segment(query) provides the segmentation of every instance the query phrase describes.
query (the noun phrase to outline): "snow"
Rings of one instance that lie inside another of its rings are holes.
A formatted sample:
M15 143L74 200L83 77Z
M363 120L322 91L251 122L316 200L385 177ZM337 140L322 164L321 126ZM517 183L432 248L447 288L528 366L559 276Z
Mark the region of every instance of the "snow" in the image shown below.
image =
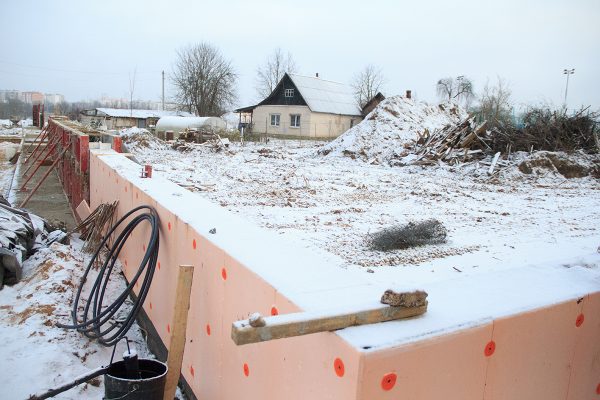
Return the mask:
M31 118L27 118L27 119L22 120L17 123L18 126L23 127L29 127L33 125L33 122Z
M142 128L133 127L120 130L116 133L121 136L123 142L126 146L128 151L135 152L143 152L144 149L151 150L157 150L166 149L167 145L147 130Z
M310 77L294 74L288 74L310 109L314 112L319 112L346 115L353 115L360 116L361 112L354 95L352 88L347 85L314 77Z
M414 145L421 135L441 129L450 124L456 124L467 117L467 113L457 105L449 104L432 105L401 96L393 96L382 101L365 119L333 141L324 146L319 152L330 157L348 156L370 163L388 165L395 161L404 159L404 163L411 161L409 149Z
M19 149L20 145L19 143L4 142L0 142L0 160L4 161L5 160L9 160L16 154ZM2 132L1 130L0 133Z
M488 322L494 318L557 303L600 289L600 256L597 251L600 240L597 222L600 218L600 182L592 177L569 179L554 173L525 175L519 172L515 162L529 155L515 154L512 166L501 169L497 176L489 177L484 164L391 167L385 164L373 165L341 156L317 154L323 145L317 142L272 140L268 145L249 142L243 146L233 142L227 151L215 152L205 147L183 153L160 145L134 147L135 158L153 166L153 179L139 179L139 167L122 157L104 157L106 161L163 205L176 211L183 221L190 223L201 233L216 227L218 233L210 238L215 244L252 269L298 306L309 311L335 307L376 305L385 289L424 289L430 293L430 311L400 332L393 328L404 321L348 329L339 333L358 348L368 341L372 348L389 346ZM449 243L388 252L370 251L365 243L369 233L391 225L436 217L449 231ZM449 119L431 110L439 126ZM464 312L455 313L453 307L467 308ZM166 179L180 186L169 185Z
M0 336L3 342L0 351L3 369L0 379L3 399L21 399L71 380L89 370L109 364L112 348L103 347L76 331L59 328L56 323L71 323L70 315L72 302L87 256L81 250L82 242L74 238L69 246L56 243L39 251L24 262L24 280L13 286L6 286L0 293ZM61 399L102 398L104 390L101 377L93 383L82 384L55 397ZM153 358L146 346L139 328L135 323L127 335L142 358ZM107 298L112 298L125 288L124 280L116 272L109 285ZM118 345L116 360L126 347L124 341ZM88 282L95 280L93 275Z
M0 119L0 128L8 128L12 127L12 122L10 120L6 119Z

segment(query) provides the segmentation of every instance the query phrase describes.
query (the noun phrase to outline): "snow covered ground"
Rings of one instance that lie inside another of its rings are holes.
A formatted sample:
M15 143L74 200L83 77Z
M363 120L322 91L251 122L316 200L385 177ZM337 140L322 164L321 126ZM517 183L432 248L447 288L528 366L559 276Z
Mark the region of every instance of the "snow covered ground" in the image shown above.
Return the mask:
M462 166L394 167L375 165L342 156L318 155L323 143L303 141L272 141L267 145L255 143L232 144L229 149L216 152L209 148L196 146L195 150L177 151L149 136L140 137L137 131L138 139L129 141L129 148L141 162L151 164L155 172L261 226L275 231L301 246L324 250L339 257L341 268L356 268L371 273L395 276L399 273L409 282L418 284L445 279L457 274L466 275L552 261L567 260L594 253L600 244L600 182L594 178L565 179L562 175L546 171L541 175L524 175L513 164L491 178L487 174L487 166L474 163ZM389 226L436 217L448 228L449 236L446 244L385 252L369 250L366 240L371 233ZM526 154L516 154L514 159L525 158Z
M54 244L37 252L24 263L24 275L22 281L13 286L6 286L0 292L0 336L2 343L0 350L3 372L0 376L0 398L11 399L25 399L30 395L72 380L83 373L109 363L112 349L100 346L97 342L88 339L78 332L57 327L56 322L70 324L71 304L88 256L81 252L82 243L75 238L70 245ZM101 376L55 397L62 399L102 398L104 391ZM135 323L127 335L134 344L140 357L153 358L146 346L139 328ZM124 289L124 280L116 274L109 285L107 300ZM118 344L115 360L120 361L120 356L125 349L125 342Z

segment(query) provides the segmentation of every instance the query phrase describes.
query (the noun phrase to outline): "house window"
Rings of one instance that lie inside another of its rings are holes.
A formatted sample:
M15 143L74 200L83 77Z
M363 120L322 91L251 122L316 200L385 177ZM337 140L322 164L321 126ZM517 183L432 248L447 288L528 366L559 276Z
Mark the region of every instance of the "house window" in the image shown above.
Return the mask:
M280 114L270 114L271 124L271 126L280 126Z
M296 114L292 114L291 116L290 114L291 119L290 126L292 127L299 128L300 126L300 115Z
M285 89L284 95L287 99L288 98L294 97L294 89Z

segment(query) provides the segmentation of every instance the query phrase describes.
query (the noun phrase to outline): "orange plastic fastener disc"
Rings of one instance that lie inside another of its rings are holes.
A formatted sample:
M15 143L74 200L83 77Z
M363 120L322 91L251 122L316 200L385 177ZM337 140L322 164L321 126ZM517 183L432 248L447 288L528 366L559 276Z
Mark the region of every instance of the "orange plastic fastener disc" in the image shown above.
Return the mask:
M488 357L494 354L496 346L495 342L493 341L491 341L486 344L484 351L485 356Z
M334 361L334 368L335 372L338 377L343 377L344 375L345 369L343 361L339 358L336 358Z
M390 373L383 376L381 383L381 386L383 390L388 391L392 389L395 385L397 379L397 375L394 373Z

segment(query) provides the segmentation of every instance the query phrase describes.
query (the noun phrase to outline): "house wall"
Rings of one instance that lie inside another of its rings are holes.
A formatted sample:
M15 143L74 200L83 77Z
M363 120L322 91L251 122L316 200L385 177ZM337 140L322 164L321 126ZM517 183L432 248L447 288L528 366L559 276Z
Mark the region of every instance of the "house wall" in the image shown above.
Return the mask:
M311 115L313 114L307 106L267 105L269 106L259 106L254 109L252 118L253 126L253 133L273 135L281 135L315 137L314 133L310 129ZM300 128L290 127L290 114L297 114L301 115ZM270 114L280 114L280 127L270 125Z
M311 132L314 136L321 137L333 138L337 137L353 126L359 123L363 119L359 116L351 116L320 113L312 113L311 118Z
M299 136L319 138L335 138L350 128L352 123L355 125L362 119L358 116L350 116L313 112L306 106L294 106L270 105L268 106L259 106L253 110L253 132L261 134ZM301 124L300 128L296 128L290 127L290 114L301 114ZM280 114L280 127L270 125L270 114Z

